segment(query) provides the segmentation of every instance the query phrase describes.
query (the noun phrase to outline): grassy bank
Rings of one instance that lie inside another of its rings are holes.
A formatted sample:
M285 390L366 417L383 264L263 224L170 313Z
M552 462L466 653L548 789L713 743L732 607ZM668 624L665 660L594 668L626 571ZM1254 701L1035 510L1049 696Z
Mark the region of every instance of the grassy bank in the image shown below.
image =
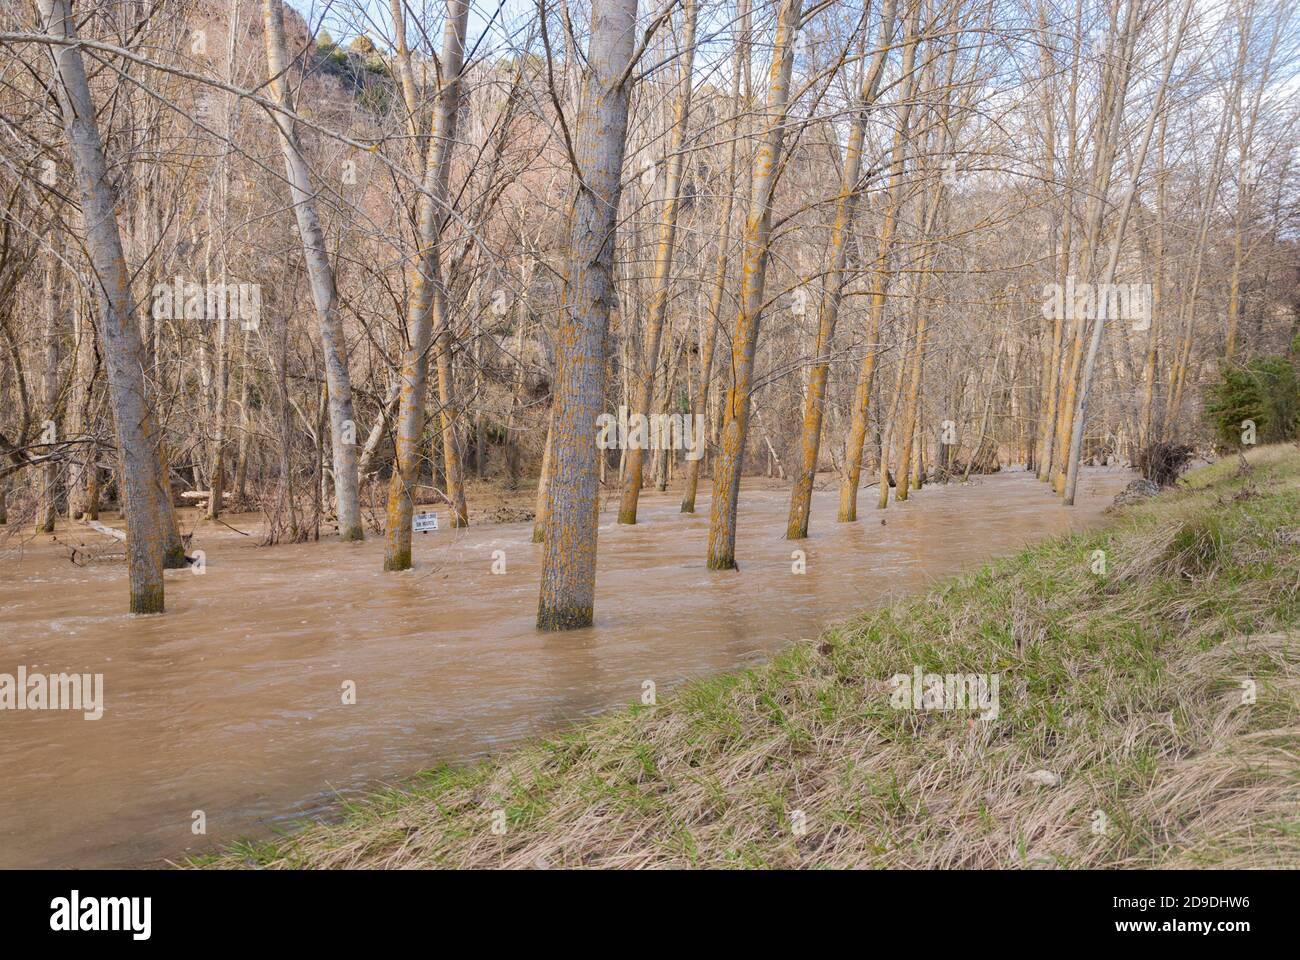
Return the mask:
M439 769L349 809L341 823L316 824L278 842L242 845L199 863L219 867L656 867L1003 867L1296 866L1300 857L1300 455L1292 446L1255 450L1245 472L1233 458L1191 474L1178 490L1120 511L1102 531L1041 544L920 596L863 614L757 668L687 685L653 707L635 707L582 723L566 733L476 765ZM998 716L985 722L972 712L894 709L891 676L926 672L998 675ZM504 811L505 835L492 832L497 810ZM1097 550L1105 551L1106 573L1094 573Z

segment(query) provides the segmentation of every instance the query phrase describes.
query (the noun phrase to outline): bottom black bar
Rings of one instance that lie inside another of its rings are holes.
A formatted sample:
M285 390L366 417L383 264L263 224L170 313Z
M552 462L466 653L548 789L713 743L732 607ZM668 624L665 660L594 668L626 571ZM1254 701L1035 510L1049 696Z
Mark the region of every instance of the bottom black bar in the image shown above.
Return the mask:
M390 937L457 937L486 933L493 948L514 937L523 945L568 938L611 947L681 943L686 923L734 946L752 939L763 944L774 930L816 935L837 932L882 947L896 932L921 949L972 948L981 941L1031 947L1130 941L1180 950L1195 940L1231 949L1261 933L1277 940L1294 928L1282 915L1293 908L1292 876L1271 872L1106 872L676 873L648 872L610 876L594 872L500 873L378 872L259 872L30 871L0 874L7 889L0 900L5 946L75 940L75 946L238 943L332 949L354 944L372 948Z

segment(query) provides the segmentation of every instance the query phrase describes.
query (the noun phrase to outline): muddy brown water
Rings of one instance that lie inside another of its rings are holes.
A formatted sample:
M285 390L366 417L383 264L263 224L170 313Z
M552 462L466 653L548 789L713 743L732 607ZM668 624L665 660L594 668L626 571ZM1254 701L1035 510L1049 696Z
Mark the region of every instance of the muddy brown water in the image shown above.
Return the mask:
M104 713L99 721L62 711L0 711L0 867L148 866L289 826L296 818L328 812L333 801L434 765L493 753L589 714L640 699L643 681L653 680L661 693L685 680L758 661L833 621L1041 538L1093 524L1131 474L1095 468L1083 473L1077 507L1067 509L1024 472L988 476L969 486L929 487L883 514L874 509L875 490L863 490L863 520L837 525L834 483L815 493L811 539L795 545L783 539L788 502L785 490L754 490L742 495L736 572L706 571L707 497L694 516L679 515L676 495L645 492L637 527L615 525L616 496L601 517L596 626L558 635L534 630L541 548L529 542L531 524L482 526L415 536L415 570L398 575L381 572L382 540L353 545L330 542L264 548L223 528L204 525L195 540L206 553L206 573L169 571L165 616L129 617L122 563L69 564L64 551L37 537L18 554L11 537L0 556L0 672L103 673ZM791 572L795 548L806 551L806 574ZM206 815L206 836L192 833L193 813ZM356 683L356 704L342 703L345 681ZM494 552L505 560L505 574L493 574Z

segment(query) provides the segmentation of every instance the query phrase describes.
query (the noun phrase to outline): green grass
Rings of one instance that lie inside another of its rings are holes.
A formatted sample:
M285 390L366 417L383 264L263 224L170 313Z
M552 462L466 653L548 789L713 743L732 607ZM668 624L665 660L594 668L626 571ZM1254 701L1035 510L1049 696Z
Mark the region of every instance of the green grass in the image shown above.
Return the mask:
M1292 446L1255 450L1246 472L1233 459L1196 472L1170 493L1123 510L1101 531L1047 542L914 597L862 614L756 668L689 684L657 706L621 710L480 764L440 768L346 808L338 822L312 824L275 842L241 844L191 865L214 867L1018 867L1293 866L1300 863L1300 690L1296 625L1300 608L1300 456ZM920 666L928 673L998 674L999 716L985 723L968 711L915 711L891 706L891 677ZM1106 574L1092 572L1096 550L1106 553ZM504 810L505 835L492 832L494 812ZM807 831L792 829L799 810Z

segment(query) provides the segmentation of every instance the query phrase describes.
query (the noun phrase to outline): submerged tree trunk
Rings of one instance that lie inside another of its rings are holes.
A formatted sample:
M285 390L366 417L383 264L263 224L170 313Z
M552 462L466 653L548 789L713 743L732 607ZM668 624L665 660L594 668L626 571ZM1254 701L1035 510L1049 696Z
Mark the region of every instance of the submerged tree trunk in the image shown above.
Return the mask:
M897 412L902 401L907 353L906 346L908 337L911 331L911 322L907 320L901 332L900 348L891 401L885 424L884 434L882 438L879 468L879 482L880 488L877 505L878 509L886 509L888 505L890 484L889 464L897 426Z
M628 80L635 43L637 0L608 0L592 8L590 49L575 143L578 180L571 209L567 282L557 338L560 359L555 398L553 446L548 480L551 508L546 523L538 617L540 629L557 630L588 626L593 622L599 503L596 418L602 410L605 375L605 342L613 293L612 265L628 115L629 84Z
M803 0L782 0L770 70L765 134L753 164L751 204L746 223L743 245L740 305L732 335L731 367L735 378L728 391L720 450L715 461L707 560L709 569L734 569L736 528L739 493L752 396L752 377L771 236L772 198L781 161L793 63L793 51Z
M67 440L80 441L71 452L67 489L69 519L77 520L97 514L97 445L89 441L96 429L92 414L97 367L94 343L95 331L88 312L83 306L72 311L74 326L71 390L67 414Z
M227 390L228 386L227 349L227 320L225 316L218 318L215 348L216 354L214 376L215 382L213 420L213 436L211 456L209 489L210 493L206 510L206 519L215 520L220 516L224 494Z
M58 250L51 252L44 276L46 314L45 318L42 381L42 401L50 442L59 442L65 439L58 433L59 365L59 338L63 306L59 282L60 272ZM50 533L54 531L58 513L59 479L60 468L57 460L50 460L42 467L41 492L36 521L36 531ZM44 452L51 455L56 448L50 447Z
M554 403L551 414L548 418L548 426L537 490L534 527L532 537L533 543L544 543L546 528L550 507L549 485L548 483L552 454L554 431Z
M727 148L726 170L720 214L720 230L712 290L700 356L699 384L691 412L692 416L707 414L712 367L721 320L730 255L730 243L737 161L738 118L740 110L740 89L742 70L748 72L750 0L737 0L737 19L740 27L733 58L733 71L730 101L732 112L726 131ZM700 472L703 461L701 457L688 462L681 512L694 513Z
M251 445L251 417L249 412L250 394L250 382L253 371L251 359L250 344L251 332L245 332L241 345L240 356L239 432L234 481L234 499L241 506L237 509L243 509L247 499L247 485L248 463Z
M650 415L663 330L668 307L682 176L685 159L684 144L690 117L691 97L694 84L693 68L698 0L684 0L684 18L680 74L681 91L677 102L668 150L664 208L661 216L652 287L643 351L639 360L630 414ZM644 449L629 445L618 523L635 525L643 472Z
M344 542L365 539L360 510L354 416L345 331L341 319L333 270L326 252L323 233L316 212L308 171L291 118L277 111L272 114L278 130L319 326L328 390L334 482L340 537ZM270 89L275 102L287 108L291 107L288 85L282 0L264 0L264 15Z
M827 274L824 278L813 361L809 370L800 443L800 463L791 495L787 529L787 539L807 538L812 491L819 457L826 389L830 363L829 353L842 299L849 237L854 224L858 198L864 185L859 183L868 113L874 100L892 38L895 0L886 0L879 40L870 66L864 73L862 88L845 149L842 178L831 241ZM878 331L878 320L872 326Z
M93 267L102 315L99 329L107 371L109 397L115 421L121 467L123 514L126 520L130 610L134 613L159 613L164 610L163 527L158 506L163 488L159 450L160 434L151 399L145 393L143 349L104 156L80 51L76 46L61 43L50 48L65 133L79 187L88 256ZM62 38L74 38L74 22L67 0L38 0L43 32Z
M1163 74L1155 93L1155 101L1146 123L1143 135L1120 208L1118 222L1112 240L1108 260L1102 280L1103 290L1113 282L1128 219L1137 185L1150 145L1157 118L1163 107L1164 97L1179 50L1193 0L1185 0L1179 24L1165 62ZM1077 409L1073 416L1065 486L1063 491L1065 504L1074 505L1089 397L1097 352L1107 320L1108 297L1102 297L1094 324L1082 376ZM1211 181L1216 181L1223 155L1219 152ZM1193 279L1190 297L1194 300L1199 274L1199 265ZM1207 208L1203 228L1208 221L1208 212L1213 195L1213 191L1206 198Z
M919 27L920 4L916 4L909 19L902 58L901 74L903 78L891 156L885 215L881 229L876 260L871 278L872 294L866 330L867 340L854 392L837 516L837 522L852 522L857 520L857 501L863 451L866 442L869 408L878 350L877 342L884 314L888 265L904 189L904 170L916 82L914 66Z
M455 132L469 4L464 0L448 0L442 55L442 82L434 111L420 196L417 201L417 255L413 261L406 325L407 342L400 379L400 405L395 442L396 463L390 483L387 510L387 542L383 569L394 571L410 569L414 491L419 478L420 442L424 432L428 371L428 355L433 338L434 307L441 285L437 246L444 217L451 148ZM445 418L441 441L447 443L449 420ZM414 114L417 105L411 102L407 108Z

